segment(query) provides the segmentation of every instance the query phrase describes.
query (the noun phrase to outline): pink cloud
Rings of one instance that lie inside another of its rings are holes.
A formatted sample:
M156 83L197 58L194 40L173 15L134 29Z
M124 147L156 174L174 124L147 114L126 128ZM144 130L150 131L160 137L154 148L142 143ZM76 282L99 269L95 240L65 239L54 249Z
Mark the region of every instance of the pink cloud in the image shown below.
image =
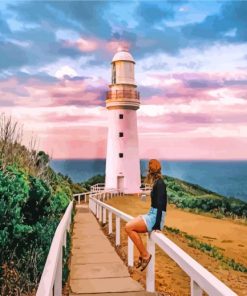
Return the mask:
M141 109L137 111L138 119L140 156L143 158L154 157L173 159L247 159L246 145L247 133L247 118L246 113L247 107L245 77L239 73L232 74L178 73L172 75L153 75L152 79L156 82L151 91L157 90L157 94L148 93L148 86L144 89L147 93L147 97L141 101ZM104 92L107 88L106 81L102 79L92 80L88 78L78 77L65 77L61 80L55 79L49 82L35 78L30 78L23 82L13 77L12 78L0 81L0 111L12 114L15 119L24 124L25 141L28 142L28 138L33 132L39 138L40 148L45 150L55 158L94 158L105 157L107 133L107 112L104 106Z
M161 136L153 138L148 141L146 137L140 137L140 158L152 158L175 159L213 159L217 160L230 159L247 159L247 154L245 148L247 144L247 138L238 139L232 138L189 138L191 137L183 138L169 138L169 136L162 137Z
M56 80L52 83L48 83L45 81L29 78L24 84L16 78L11 78L6 80L0 81L0 96L3 100L8 101L10 105L33 107L51 106L68 105L102 105L102 100L104 100L104 91L107 90L107 86L106 81L99 79L92 83L90 79L86 78L76 79L65 77L61 80ZM96 83L98 87L94 87ZM22 90L22 94L20 94L20 90ZM25 92L25 96L22 95Z
M129 41L125 40L113 40L107 41L102 39L92 38L87 38L89 39L84 38L80 38L74 41L68 40L63 40L63 42L64 46L72 48L76 48L83 52L94 52L95 50L99 50L104 51L104 48L108 53L112 54L115 54L119 48L123 48L128 50L131 48L131 44Z
M129 50L131 47L131 43L125 40L114 40L107 42L105 45L107 50L111 53L116 53L119 48L123 48L127 50Z
M79 49L80 51L85 52L92 52L96 50L99 46L99 42L95 39L90 39L80 38L75 41L71 41L67 40L64 41L64 45L67 47L74 47Z

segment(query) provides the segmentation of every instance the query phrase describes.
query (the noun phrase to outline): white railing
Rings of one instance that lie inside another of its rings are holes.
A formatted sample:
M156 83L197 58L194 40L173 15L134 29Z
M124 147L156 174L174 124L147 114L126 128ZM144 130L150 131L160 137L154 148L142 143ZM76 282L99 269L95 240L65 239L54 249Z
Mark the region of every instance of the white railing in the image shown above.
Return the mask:
M73 194L73 197L77 202L79 204L81 203L81 199L83 199L86 204L88 197L89 199L89 194L90 196L91 192L82 192L84 193L79 193Z
M152 254L152 258L147 268L146 279L146 290L149 292L155 292L155 243L165 252L180 266L183 271L187 273L191 280L191 296L202 296L204 290L209 296L236 296L238 295L234 292L185 252L163 234L161 233L153 232L147 236L147 244L148 252ZM133 217L115 208L100 201L100 193L97 196L99 199L92 197L89 198L89 207L99 220L101 222L106 223L107 217L106 211L108 211L108 230L109 234L112 233L112 213L116 216L116 234L115 244L120 246L120 219L127 221L131 220ZM134 252L134 244L128 236L128 266L133 266Z
M102 192L116 192L123 195L127 188L118 189L116 188L105 188L105 183L97 183L97 184L90 186L90 191L91 193ZM148 184L146 183L142 183L141 186L140 191L138 193L138 197L140 194L144 194L149 195L151 191L152 187Z
M110 190L98 192L94 192L90 193L89 198L89 202L90 200L90 198L94 197L95 198L102 201L105 201L110 198L117 196L122 196L124 195L123 192L119 191L114 189L115 190Z
M104 190L105 188L105 184L103 183L97 183L97 184L90 186L90 191L93 192L99 192Z
M91 186L90 187L90 193L99 193L103 192L108 193L113 193L122 194L123 196L124 191L126 188L121 189L113 188L105 188L105 183L98 183L96 184L95 184Z
M82 199L83 199L85 204L88 200L90 196L104 201L108 199L106 198L111 198L115 196L123 196L123 192L115 189L108 189L107 191L103 190L99 191L92 191L88 192L80 193L73 194L73 198L76 200L77 204L80 204Z
M67 231L70 231L71 217L73 206L73 202L70 202L62 219L59 224L57 228L54 236L52 242L49 252L37 291L36 296L62 296L62 266L63 246L67 247L66 246Z
M141 184L140 193L139 191L138 196L143 195L141 194L150 195L150 193L152 189L152 188L149 184L145 183L143 183Z

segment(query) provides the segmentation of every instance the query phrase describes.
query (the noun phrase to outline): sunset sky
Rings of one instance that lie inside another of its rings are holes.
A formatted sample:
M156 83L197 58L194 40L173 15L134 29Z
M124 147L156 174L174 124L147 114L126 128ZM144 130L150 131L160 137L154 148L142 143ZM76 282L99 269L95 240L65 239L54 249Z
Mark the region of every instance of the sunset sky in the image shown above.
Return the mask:
M120 43L127 45L136 62L136 80L141 96L141 107L137 112L138 122L140 158L186 159L247 159L247 1L73 1L0 1L0 113L11 114L13 118L23 125L25 144L33 134L38 138L39 148L50 154L53 158L106 158L107 112L105 108L105 93L110 82L110 62Z

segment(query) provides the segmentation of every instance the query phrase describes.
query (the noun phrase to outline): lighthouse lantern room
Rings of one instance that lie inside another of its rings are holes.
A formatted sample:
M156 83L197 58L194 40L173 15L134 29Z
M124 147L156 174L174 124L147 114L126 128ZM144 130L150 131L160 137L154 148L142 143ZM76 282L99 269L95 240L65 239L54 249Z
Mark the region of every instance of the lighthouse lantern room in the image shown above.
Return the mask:
M116 189L123 191L125 193L136 193L140 192L141 179L140 172L140 164L138 144L137 121L136 110L139 110L140 102L139 94L135 83L134 70L135 62L131 54L125 49L119 49L117 53L114 56L112 62L112 78L106 98L106 107L108 111L108 126L107 149L106 163L105 190Z

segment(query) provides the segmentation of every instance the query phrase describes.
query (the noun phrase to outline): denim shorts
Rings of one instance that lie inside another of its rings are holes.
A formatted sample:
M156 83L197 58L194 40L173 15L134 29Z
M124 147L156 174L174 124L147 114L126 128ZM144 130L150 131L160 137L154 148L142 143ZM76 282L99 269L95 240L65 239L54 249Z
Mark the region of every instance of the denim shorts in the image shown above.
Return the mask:
M151 232L154 225L155 225L157 212L157 208L155 208L151 207L148 213L144 215L140 215L143 219L147 227L148 232ZM166 211L162 211L162 215L160 225L160 230L163 230L165 218Z

